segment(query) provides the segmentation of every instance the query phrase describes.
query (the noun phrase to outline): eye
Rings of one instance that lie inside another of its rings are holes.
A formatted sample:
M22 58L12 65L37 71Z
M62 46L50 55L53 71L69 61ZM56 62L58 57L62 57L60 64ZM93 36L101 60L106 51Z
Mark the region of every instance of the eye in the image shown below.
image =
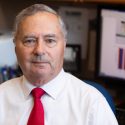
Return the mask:
M31 47L36 45L37 41L35 38L27 38L23 40L23 44L28 47Z
M50 38L45 40L47 46L49 47L53 47L57 44L57 40Z

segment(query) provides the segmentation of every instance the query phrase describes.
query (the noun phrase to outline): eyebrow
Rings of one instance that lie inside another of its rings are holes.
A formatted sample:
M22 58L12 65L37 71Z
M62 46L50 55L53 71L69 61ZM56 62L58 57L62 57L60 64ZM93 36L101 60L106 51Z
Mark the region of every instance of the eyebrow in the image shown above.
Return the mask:
M43 36L46 38L48 37L51 38L56 38L58 37L54 34L48 34Z
M34 35L25 35L23 38L23 39L32 38L38 38Z

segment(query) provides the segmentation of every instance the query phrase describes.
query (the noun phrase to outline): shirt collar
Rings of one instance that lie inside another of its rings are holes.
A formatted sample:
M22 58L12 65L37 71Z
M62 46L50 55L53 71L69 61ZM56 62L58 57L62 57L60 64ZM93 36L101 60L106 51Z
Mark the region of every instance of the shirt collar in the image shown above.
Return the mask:
M64 80L65 76L64 78L65 73L63 69L62 69L58 75L53 79L47 83L40 87L47 93L47 95L52 97L54 99L58 98L57 97L62 91L65 85L64 82L65 84L65 78ZM22 86L25 98L28 98L29 97L32 90L32 89L36 87L37 86L33 86L25 77L24 75L23 78L23 82Z
M33 88L35 88L35 86L34 86L27 80L25 76L23 76L22 85L23 92L26 99L28 98Z
M54 99L56 99L60 93L62 93L64 87L66 82L65 81L65 76L64 78L65 73L63 69L62 69L58 75L52 80L46 84L44 84L42 88L45 89L43 90L47 92L46 93Z

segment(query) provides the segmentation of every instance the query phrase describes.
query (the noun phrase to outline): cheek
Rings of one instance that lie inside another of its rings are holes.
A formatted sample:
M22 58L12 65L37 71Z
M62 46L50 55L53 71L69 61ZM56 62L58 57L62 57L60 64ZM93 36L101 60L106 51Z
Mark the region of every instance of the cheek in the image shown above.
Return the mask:
M55 51L55 57L56 63L60 64L59 65L63 63L64 55L64 48L63 47L59 48L59 49Z
M25 62L27 59L28 57L29 59L29 55L27 50L23 48L17 47L15 49L17 58L19 63Z

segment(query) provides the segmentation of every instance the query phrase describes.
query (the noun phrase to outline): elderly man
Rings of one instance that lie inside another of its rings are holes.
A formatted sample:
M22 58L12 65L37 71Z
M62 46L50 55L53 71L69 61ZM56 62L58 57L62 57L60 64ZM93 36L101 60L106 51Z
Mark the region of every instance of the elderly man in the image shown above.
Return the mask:
M16 18L15 25L15 32L14 37L15 51L17 56L18 62L23 72L23 76L7 81L0 86L0 125L118 125L117 121L114 115L104 97L94 88L68 73L64 72L63 68L63 62L64 52L66 44L67 39L67 34L66 29L64 23L59 15L53 10L47 6L42 4L36 4L27 8L20 12Z

